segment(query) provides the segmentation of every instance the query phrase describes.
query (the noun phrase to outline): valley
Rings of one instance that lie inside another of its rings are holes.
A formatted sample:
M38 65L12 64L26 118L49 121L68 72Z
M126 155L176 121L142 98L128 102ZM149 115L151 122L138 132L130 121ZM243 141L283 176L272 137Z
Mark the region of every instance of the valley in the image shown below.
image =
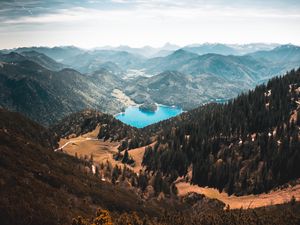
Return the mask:
M1 0L0 8L0 225L300 225L300 0L239 1L227 0L188 0L182 1L160 0Z
M189 47L171 50L168 55L156 57L142 56L132 51L126 52L119 49L108 49L86 50L74 47L63 47L47 48L43 47L21 48L0 51L0 67L2 96L0 100L0 106L24 113L32 119L49 127L68 114L88 108L99 110L113 115L123 111L126 107L147 102L153 102L170 106L175 105L186 111L219 99L223 101L233 98L245 91L253 88L257 85L298 66L300 62L300 47L293 45L266 46L257 45L254 52L239 54L233 51L231 56L218 51L196 53ZM210 49L218 48L221 46L207 45L198 47ZM28 107L22 102L28 102L39 110L32 110L32 107ZM23 88L19 88L21 84Z
M11 195L0 198L1 205L13 204L16 210L1 209L0 218L22 218L20 206L30 215L30 210L38 210L43 216L50 205L59 202L59 212L53 213L48 222L36 214L34 221L45 221L49 224L56 219L67 225L84 217L88 221L94 220L93 214L99 208L108 210L115 224L123 225L123 217L130 218L126 224L144 217L148 224L188 225L200 218L208 220L197 224L209 224L217 218L223 221L234 221L238 224L255 218L261 221L272 221L275 216L280 222L284 218L277 212L284 212L294 219L296 225L300 220L297 216L300 209L299 152L299 118L300 112L299 69L293 69L300 61L299 47L287 45L245 54L225 55L210 53L202 55L182 49L172 51L167 55L153 58L141 57L128 52L112 50L101 50L87 51L79 49L62 47L54 49L35 48L31 51L20 49L0 53L0 87L1 119L0 135L1 141L1 154L6 156L0 159L0 184L6 195L15 184L18 190L25 190L27 197L18 192L14 192L22 203L17 206L17 200ZM74 51L84 60L80 61L73 55ZM34 192L38 193L38 202L34 203ZM51 56L56 58L60 55L63 59L56 62ZM285 74L281 72L288 68L293 70ZM135 71L135 75L128 75L127 71ZM59 49L57 56L52 51ZM15 174L12 179L6 174ZM189 216L184 217L178 211ZM31 186L34 190L28 192Z
M281 187L270 192L256 195L247 195L241 196L229 195L214 188L202 187L185 182L185 177L179 177L175 182L178 192L178 196L184 197L191 193L195 193L202 194L209 198L218 200L222 202L231 209L241 209L256 208L281 204L289 202L294 197L296 201L300 201L300 186L299 181L294 184ZM108 161L113 167L118 166L122 169L124 165L122 162L114 160L114 155L118 153L119 142L110 142L97 139L97 136L99 132L99 126L95 130L77 137L71 135L66 139L60 139L58 149L62 150L64 153L81 158L89 158L92 156L94 165L98 166L107 162ZM143 168L142 164L145 148L150 146L153 148L156 143L152 143L151 145L140 147L129 151L130 156L134 159L136 165L132 166L127 165L128 168L132 169L135 173L139 173ZM102 180L107 180L103 175L102 175ZM65 143L69 143L67 147Z

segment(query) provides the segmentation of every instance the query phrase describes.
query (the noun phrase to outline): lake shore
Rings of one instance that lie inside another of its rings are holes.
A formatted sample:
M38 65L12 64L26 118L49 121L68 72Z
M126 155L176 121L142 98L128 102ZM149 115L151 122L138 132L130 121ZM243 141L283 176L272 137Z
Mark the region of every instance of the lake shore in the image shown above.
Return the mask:
M141 110L140 110L138 105L132 106L127 107L125 111L126 112L121 112L113 116L117 119L128 125L133 126L138 128L142 128L149 125L174 117L184 112L180 107L167 106L155 103L157 107L157 110L152 112Z

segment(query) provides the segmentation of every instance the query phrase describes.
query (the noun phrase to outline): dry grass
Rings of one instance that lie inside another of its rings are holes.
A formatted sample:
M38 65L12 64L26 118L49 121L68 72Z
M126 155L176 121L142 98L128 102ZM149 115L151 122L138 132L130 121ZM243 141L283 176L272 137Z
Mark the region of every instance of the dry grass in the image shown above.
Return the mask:
M145 151L145 147L147 147L148 146L144 146L142 147L138 147L140 148L133 149L129 151L129 155L132 156L135 162L135 166L131 168L134 170L133 171L137 173L143 168L142 166L142 162ZM147 145L150 146L153 148L156 142L151 143L153 144Z
M269 193L260 194L258 195L236 196L232 195L233 196L228 196L228 194L223 192L221 194L217 189L205 187L200 187L196 185L192 185L188 183L180 181L175 185L178 189L178 195L183 196L190 192L194 192L203 194L210 198L215 198L223 202L227 205L229 205L231 209L245 208L255 208L265 206L278 204L282 204L290 201L293 195L297 201L300 201L300 184L280 190L273 191Z
M203 194L210 198L215 198L230 206L231 209L244 208L254 208L276 204L282 204L288 202L294 196L298 202L300 199L300 184L293 187L289 187L285 189L275 191L265 194L241 196L228 196L228 194L223 192L221 194L217 189L205 187L201 187L178 180L176 185L178 189L178 195L183 196L190 192L194 192ZM99 126L93 131L75 138L61 139L59 143L60 147L69 142L69 144L63 148L63 151L70 155L74 156L77 152L78 157L87 155L89 158L92 154L94 162L99 164L108 160L113 166L116 165L123 167L122 162L113 160L113 155L118 152L119 142L113 142L98 140L93 140L96 138L99 131ZM135 167L128 167L137 173L142 169L142 161L145 150L145 146L128 151L135 161ZM155 142L149 145L154 146Z
M89 156L93 155L93 159L95 163L99 163L106 162L107 160L112 163L112 165L118 164L122 165L121 163L114 160L112 155L118 152L117 147L119 146L119 142L114 142L98 140L94 140L97 138L97 134L99 133L99 127L98 127L93 131L77 137L66 139L62 138L61 140L60 138L59 146L61 147L67 143L69 142L69 144L64 147L63 146L63 151L68 154L74 156L75 156L76 153L78 157L82 156L82 157L86 156L91 157ZM72 137L72 135L69 136Z
M113 166L117 165L123 167L122 161L117 161L113 159L113 155L118 152L118 146L121 144L118 142L114 142L98 140L93 140L96 139L99 132L100 127L98 126L95 130L80 136L74 138L74 135L70 135L68 139L63 138L59 140L59 145L60 149L63 145L63 151L68 154L74 156L76 153L78 157L87 155L89 158L92 154L94 162L100 164L105 162L108 160ZM144 153L147 146L143 146L129 151L129 155L132 156L135 162L134 168L128 165L126 166L131 169L137 173L142 169L142 162ZM155 142L148 146L154 147Z

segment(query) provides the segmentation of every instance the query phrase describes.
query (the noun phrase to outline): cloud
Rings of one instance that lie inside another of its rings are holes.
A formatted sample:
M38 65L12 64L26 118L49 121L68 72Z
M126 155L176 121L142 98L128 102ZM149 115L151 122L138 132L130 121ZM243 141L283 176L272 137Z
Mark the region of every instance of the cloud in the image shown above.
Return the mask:
M165 0L46 0L48 1L40 0L0 0L0 11L1 13L0 22L4 20L15 18L19 18L32 15L37 16L46 14L59 12L61 10L65 10L78 7L89 9L109 10L115 10L126 9L130 10L139 9L159 9L168 10L176 8L183 9L189 9L194 8L198 9L205 8L225 8L229 6L233 8L242 9L240 8L259 9L269 9L289 12L293 14L299 12L300 6L300 2L297 0L287 0L283 1L279 0L264 1L254 0L213 0L208 1L206 0L187 0L183 1Z
M193 42L250 42L254 41L281 42L300 42L299 38L300 34L298 30L300 22L299 3L293 0L281 1L237 0L228 5L228 1L214 0L188 0L184 1L164 0L71 0L67 1L57 0L42 1L38 0L25 0L7 1L0 1L0 32L1 46L36 45L53 45L72 44L84 47L90 47L109 44L113 45L126 44L137 46L146 44L159 45L168 41L184 45ZM288 3L295 2L292 8Z
M83 21L114 20L118 21L122 18L134 17L137 18L150 18L154 19L158 18L173 19L178 20L183 19L192 20L208 18L212 18L216 19L221 18L268 18L295 19L300 18L300 14L288 12L280 10L264 9L239 8L229 7L213 7L209 5L194 7L180 7L172 5L172 7L154 7L154 3L157 0L151 0L144 4L144 0L140 0L140 5L133 10L127 8L107 9L104 10L100 9L95 9L84 7L75 7L64 9L58 9L52 12L51 11L44 14L40 14L34 15L33 12L28 12L24 15L14 18L8 18L1 23L6 24L34 24L57 23L63 23ZM112 0L117 2L126 0ZM161 3L168 3L166 0Z

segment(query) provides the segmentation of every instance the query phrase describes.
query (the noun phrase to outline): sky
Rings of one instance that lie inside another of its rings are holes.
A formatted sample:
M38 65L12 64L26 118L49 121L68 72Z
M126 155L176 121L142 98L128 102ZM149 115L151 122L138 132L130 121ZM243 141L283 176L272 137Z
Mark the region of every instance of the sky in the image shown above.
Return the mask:
M300 0L266 0L262 1L254 0L188 0L184 1L168 0L70 0L66 1L58 0L0 0L0 48L11 48L25 46L52 46L73 45L84 48L90 48L111 45L109 46L128 45L135 48L147 45L158 47L168 42L182 46L197 43L221 43L240 44L257 42L286 44L290 43L300 45Z

